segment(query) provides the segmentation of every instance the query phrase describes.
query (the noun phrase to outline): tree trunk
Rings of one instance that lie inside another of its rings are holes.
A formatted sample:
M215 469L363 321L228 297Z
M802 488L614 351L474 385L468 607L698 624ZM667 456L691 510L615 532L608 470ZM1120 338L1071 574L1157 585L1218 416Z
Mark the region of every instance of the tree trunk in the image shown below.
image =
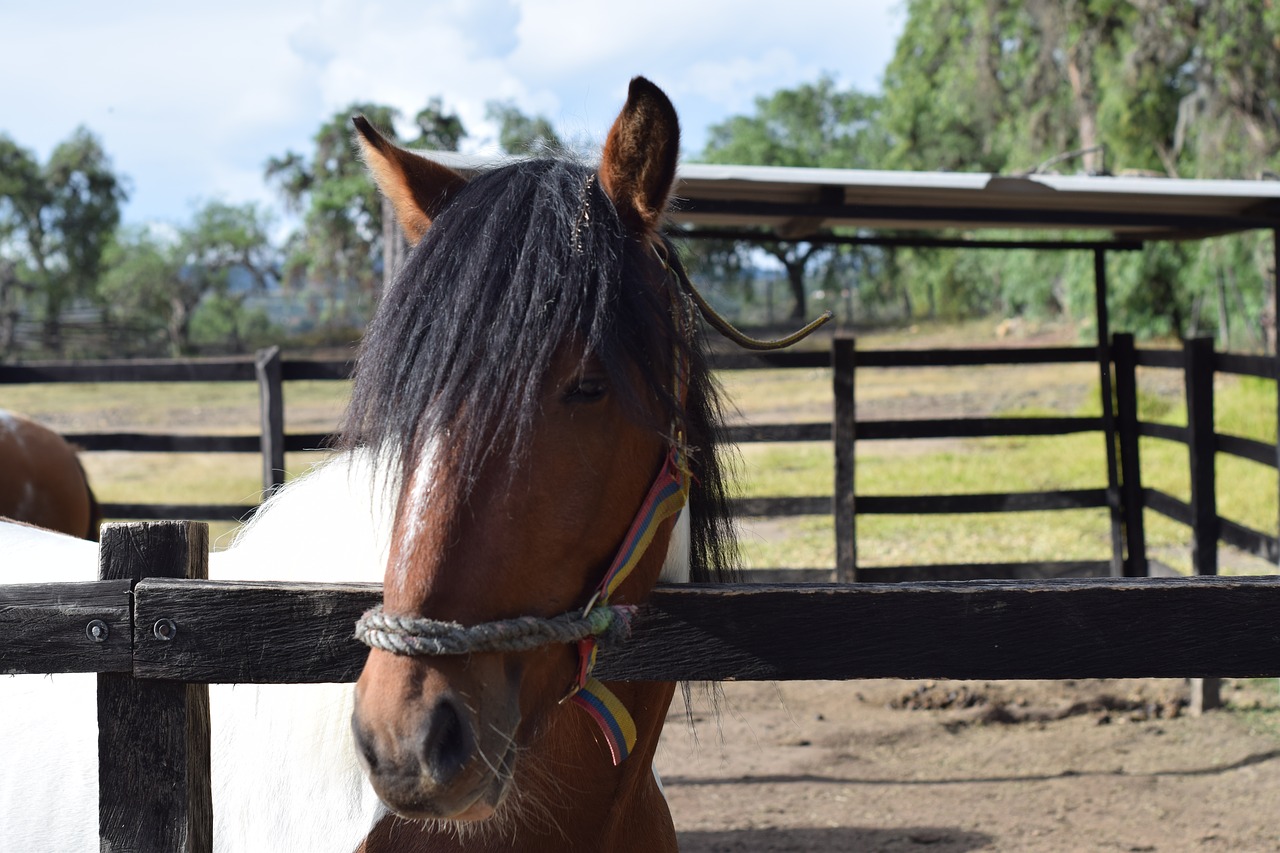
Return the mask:
M1067 73L1072 92L1077 121L1080 149L1094 149L1099 143L1096 111L1097 107L1096 87L1093 75L1094 34L1086 28L1077 42L1067 49ZM1098 150L1083 154L1082 165L1088 174L1101 174L1103 167L1103 152Z
M55 355L61 355L63 347L62 326L58 310L51 307L42 324L41 338L42 344L45 350Z
M16 349L17 322L20 315L17 305L18 301L18 284L13 263L0 263L0 362L6 361L12 356Z
M807 314L806 297L804 283L804 274L807 258L786 262L787 277L794 301L790 319L795 320L803 320Z
M176 358L181 358L189 352L190 324L190 313L186 303L178 299L172 299L171 304L171 311L167 328L170 341L171 357Z

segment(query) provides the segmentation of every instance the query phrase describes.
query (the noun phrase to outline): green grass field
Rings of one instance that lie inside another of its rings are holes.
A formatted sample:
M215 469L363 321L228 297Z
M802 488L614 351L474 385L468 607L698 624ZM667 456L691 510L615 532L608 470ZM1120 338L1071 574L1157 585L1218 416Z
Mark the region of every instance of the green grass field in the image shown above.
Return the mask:
M1097 433L1057 437L860 442L855 460L859 495L898 495L1098 488L1106 485L1103 438ZM858 562L862 566L1067 559L1106 559L1109 555L1109 521L1105 509L1055 512L901 517L867 516L858 518ZM1090 365L862 370L857 376L857 406L861 418L953 417L1048 414L1085 415L1099 412L1096 369ZM26 413L64 432L111 430L231 434L256 432L257 390L248 383L182 384L7 385L0 390L0 408ZM248 454L154 454L85 453L85 465L103 502L254 502L260 487L259 457ZM727 372L720 377L735 421L774 422L829 421L832 412L829 370ZM828 443L752 444L739 448L736 492L743 496L829 496L832 489L832 450ZM834 538L830 516L746 521L742 554L747 567L830 567L834 561ZM1277 533L1277 473L1264 465L1219 455L1218 507L1222 515L1273 535ZM1219 376L1216 400L1217 430L1266 441L1276 441L1276 400L1273 382ZM327 431L337 426L349 387L343 382L298 382L285 385L286 424L289 431ZM1185 447L1145 438L1141 445L1144 483L1186 500L1189 490ZM1144 370L1140 378L1142 418L1172 423L1186 423L1178 376L1169 371ZM1147 512L1148 553L1184 572L1189 568L1186 527ZM1223 573L1275 571L1273 567L1223 547ZM291 476L319 461L319 454L293 454L286 461ZM224 542L231 525L214 525L214 540ZM859 342L864 347L900 345L888 339Z

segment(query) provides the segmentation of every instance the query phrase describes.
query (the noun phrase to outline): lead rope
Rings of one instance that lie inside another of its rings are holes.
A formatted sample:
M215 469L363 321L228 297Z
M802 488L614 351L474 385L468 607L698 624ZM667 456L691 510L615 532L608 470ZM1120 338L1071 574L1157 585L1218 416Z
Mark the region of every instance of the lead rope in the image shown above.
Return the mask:
M806 338L833 318L833 312L828 310L811 322L795 332L782 338L766 340L753 338L742 332L713 308L690 279L682 264L672 259L670 244L665 241L661 244L654 243L654 251L664 269L675 275L682 289L692 299L706 321L728 339L742 348L754 351L771 351L786 348Z

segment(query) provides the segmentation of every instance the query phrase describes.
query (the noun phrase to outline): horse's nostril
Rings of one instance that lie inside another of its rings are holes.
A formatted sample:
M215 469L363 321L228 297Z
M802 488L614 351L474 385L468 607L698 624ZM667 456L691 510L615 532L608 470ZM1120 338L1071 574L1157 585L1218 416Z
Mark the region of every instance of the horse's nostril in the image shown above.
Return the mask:
M363 759L370 774L376 773L379 765L376 749L372 741L372 737L367 729L361 725L358 719L353 715L351 723L352 725L353 739L359 754Z
M468 728L454 701L446 697L440 700L428 719L426 734L423 743L423 756L426 769L437 784L446 784L464 768L470 758L473 742Z

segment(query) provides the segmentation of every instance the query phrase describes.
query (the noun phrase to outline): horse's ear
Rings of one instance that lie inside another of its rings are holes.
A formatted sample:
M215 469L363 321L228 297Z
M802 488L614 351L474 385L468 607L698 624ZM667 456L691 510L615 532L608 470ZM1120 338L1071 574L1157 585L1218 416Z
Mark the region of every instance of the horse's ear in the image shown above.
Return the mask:
M431 223L466 182L464 178L449 168L400 148L381 135L364 116L356 116L351 119L358 132L356 137L364 160L381 192L389 201L404 232L410 243L417 244L429 229Z
M602 186L614 203L625 224L642 233L654 232L664 214L674 182L679 151L679 127L676 112L667 96L655 85L643 77L634 77L630 84L627 101L610 131L604 147L599 173Z

